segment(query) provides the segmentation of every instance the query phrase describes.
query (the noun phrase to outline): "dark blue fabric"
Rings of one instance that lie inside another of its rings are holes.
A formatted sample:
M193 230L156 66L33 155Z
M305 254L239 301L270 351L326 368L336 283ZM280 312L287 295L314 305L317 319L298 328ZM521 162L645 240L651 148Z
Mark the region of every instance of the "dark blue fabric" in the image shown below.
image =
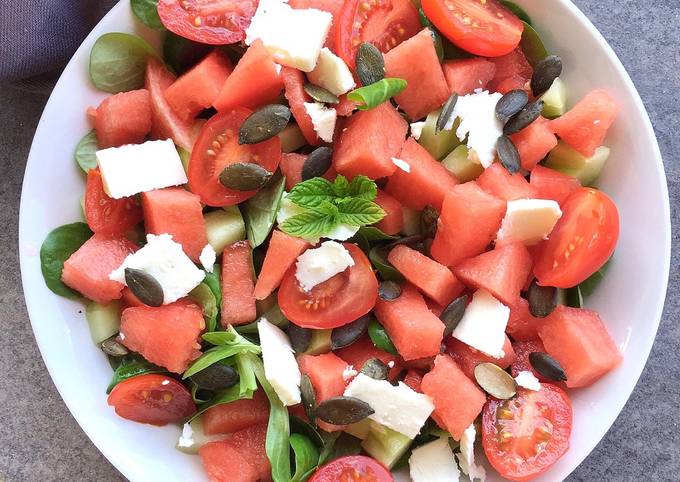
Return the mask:
M107 11L115 4L117 0L0 0L0 80L18 81L60 71L85 37Z

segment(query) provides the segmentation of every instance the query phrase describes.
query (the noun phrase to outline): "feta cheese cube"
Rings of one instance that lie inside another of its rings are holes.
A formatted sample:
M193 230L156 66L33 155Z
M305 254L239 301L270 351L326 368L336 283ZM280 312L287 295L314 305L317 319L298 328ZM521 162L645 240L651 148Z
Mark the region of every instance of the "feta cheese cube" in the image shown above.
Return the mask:
M191 260L184 252L181 245L172 240L172 236L168 234L157 235L147 234L147 244L138 251L127 256L120 267L108 274L110 279L126 285L125 276L125 268L132 268L141 270L152 276L162 286L164 297L163 304L168 304L186 296L193 289L201 283L205 275L203 271L197 268Z
M96 158L101 173L105 191L110 197L117 199L156 189L185 184L188 182L181 160L172 140L163 140L159 141L150 141L137 145L128 145L100 150L96 152Z
M413 450L409 460L409 470L412 482L458 482L460 477L460 473L453 454L448 442L448 438L443 437L428 443Z
M421 121L419 122L415 122L410 124L410 134L415 140L419 140L422 134L422 131L425 126L426 122L425 121Z
M246 32L245 44L250 45L259 38L278 63L304 71L309 72L313 70L325 41L332 22L332 15L327 12L315 9L294 9L281 0L261 0Z
M505 329L509 319L510 309L494 298L488 291L481 289L474 293L472 300L465 310L463 317L452 333L453 337L490 356L501 359L504 355L503 348L505 340Z
M337 96L339 96L353 89L356 84L350 70L342 59L334 54L325 46L320 52L315 68L307 76L310 82L327 90Z
M337 113L335 109L327 107L324 104L316 102L304 103L305 110L310 117L312 121L314 129L318 136L324 141L330 143L332 142L337 118Z
M346 388L344 395L354 397L362 400L369 404L375 413L369 416L370 419L404 435L412 439L417 435L434 409L434 404L428 396L417 392L401 382L396 387L386 380L376 380L360 372Z
M403 171L407 173L411 173L411 167L409 163L401 159L397 158L392 157L394 158L391 158L393 164Z
M193 430L189 423L184 423L181 435L178 440L177 447L188 448L193 446L195 442L193 438Z
M271 323L265 318L261 318L257 325L261 345L265 376L274 389L282 403L287 406L298 404L301 400L300 386L301 374L288 336L279 328Z
M211 273L213 272L215 262L216 262L217 255L213 247L208 243L202 250L199 256L199 260L204 268L206 272Z
M521 387L531 390L535 391L539 391L541 387L540 382L531 371L520 371L515 378L516 383Z
M456 455L458 459L461 469L469 478L471 482L473 482L478 479L484 482L486 478L486 472L483 466L475 464L474 455L474 445L476 434L474 424L471 424L464 432L460 442L460 447L461 453Z
M496 237L496 243L522 242L526 245L534 245L547 238L562 215L559 205L555 200L531 199L521 199L508 202L506 213Z
M354 266L355 262L347 249L341 244L334 241L326 241L317 248L307 250L301 255L297 259L295 276L303 290L309 291L317 285L344 271L349 267Z

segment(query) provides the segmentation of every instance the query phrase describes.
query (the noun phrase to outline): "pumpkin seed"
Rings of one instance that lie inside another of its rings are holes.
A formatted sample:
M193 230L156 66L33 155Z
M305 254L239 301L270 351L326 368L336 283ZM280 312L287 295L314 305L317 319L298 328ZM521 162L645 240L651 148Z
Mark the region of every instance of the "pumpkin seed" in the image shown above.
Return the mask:
M103 341L100 346L104 353L110 356L116 357L120 357L125 356L129 354L128 350L123 344L116 341L115 337L113 337Z
M531 81L531 88L534 96L538 97L547 91L552 85L555 79L561 75L563 66L560 56L554 55L549 55L537 63Z
M301 399L303 407L308 417L313 424L315 419L316 398L315 391L308 375L306 374L302 374L300 387L301 391Z
M374 379L379 380L384 380L388 378L389 367L383 362L377 358L371 358L366 361L361 369L361 373L362 373Z
M320 147L311 152L303 164L301 171L301 179L304 181L317 177L321 177L330 169L332 161L332 149L328 147Z
M510 135L520 131L536 120L541 114L544 104L543 100L540 100L529 103L517 113L510 118L505 125L503 131L504 135Z
M501 136L497 141L496 147L497 153L501 163L506 170L512 174L513 174L519 171L521 167L521 162L519 154L514 144L510 138L506 136Z
M239 382L239 374L235 369L228 365L221 363L215 363L189 377L199 388L212 391L216 391L234 386Z
M371 318L370 315L365 315L350 323L337 328L333 329L331 335L331 349L334 350L348 346L352 344L363 335L366 331Z
M557 289L549 286L539 286L535 279L529 287L528 294L529 308L532 315L536 317L546 317L556 308L556 295Z
M421 227L421 231L426 238L434 238L437 230L437 224L439 217L438 211L431 206L427 205L423 210L421 214L420 223Z
M467 306L468 296L466 295L462 295L451 302L444 310L441 314L440 317L445 326L444 337L451 335L464 315L465 310Z
M379 286L379 296L381 300L387 301L391 301L397 299L401 295L402 291L401 286L397 283L393 281L382 281Z
M339 99L336 95L324 88L314 84L309 83L305 83L304 87L304 91L314 100L318 102L325 103L335 104L339 103Z
M454 92L449 98L442 108L437 119L435 127L435 133L444 130L447 124L450 120L453 114L458 98L458 94Z
M368 403L355 397L339 396L327 399L320 403L315 411L317 417L325 422L337 425L346 425L358 422L375 413Z
M529 98L527 92L520 89L512 90L505 94L497 103L495 110L497 118L503 122L508 122L506 121L519 112L527 105Z
M366 86L378 82L383 79L385 75L384 60L382 53L372 44L364 42L359 45L356 57L356 72L363 86Z
M508 399L514 396L517 390L517 385L513 377L504 370L495 364L486 362L478 364L474 370L475 379L482 389L490 395L500 400Z
M294 324L290 322L286 331L290 339L293 350L297 353L301 353L307 350L310 344L312 337L313 331L308 328L304 328Z
M267 140L279 134L287 125L290 119L291 113L289 107L279 104L271 104L265 106L254 112L244 121L239 130L239 136L238 140L239 144L256 144Z
M125 268L124 272L126 284L135 296L143 303L149 306L158 307L163 304L164 296L162 287L158 281L151 275L141 270L133 268Z
M269 180L272 176L272 173L268 171L260 165L253 163L234 163L224 168L219 177L220 183L226 188L238 191L252 191L263 187Z
M533 352L529 354L529 360L531 365L541 376L554 381L567 381L566 373L558 361L546 353L542 352Z

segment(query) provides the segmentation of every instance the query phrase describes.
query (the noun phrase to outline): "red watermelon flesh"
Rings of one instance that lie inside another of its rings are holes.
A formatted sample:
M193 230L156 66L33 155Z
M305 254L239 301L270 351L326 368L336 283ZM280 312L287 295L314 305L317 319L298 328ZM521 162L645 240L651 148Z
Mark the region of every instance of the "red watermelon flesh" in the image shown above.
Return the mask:
M254 289L253 295L255 299L262 300L268 297L273 291L277 289L281 282L285 273L296 261L298 256L304 252L310 245L310 244L300 238L294 237L277 230L273 230L269 245L260 274Z
M132 91L120 93L107 98L97 107L94 123L94 127L97 137L97 144L100 149L112 147L117 147L127 144L137 144L142 143L151 130L152 124L152 116L151 101L148 90L141 89Z
M254 425L263 423L268 421L270 408L268 399L262 390L258 388L255 392L252 399L242 399L227 403L214 406L205 411L202 417L204 434L209 435L225 434L238 431Z
M445 62L442 66L445 77L451 93L455 92L459 95L464 95L472 93L477 89L484 89L494 76L496 69L495 64L483 58L477 57L474 58L454 60Z
M484 190L498 198L508 201L520 199L525 199L536 198L538 194L535 188L519 173L512 174L499 163L494 163L481 174L476 180L477 184Z
M506 332L516 341L525 341L537 339L538 335L537 330L540 319L533 316L530 311L528 301L520 297L513 305L509 305L510 313Z
M421 387L423 376L419 372L415 371L417 370L409 369L404 377L403 383L409 387L413 390L419 393L422 393Z
M223 252L221 278L222 295L221 314L221 322L222 326L246 324L255 320L257 316L255 299L253 295L254 289L252 251L248 241L240 241L226 247Z
M504 356L500 359L489 356L452 337L448 337L445 341L447 354L450 355L460 368L470 379L474 381L474 369L478 364L489 362L494 364L504 369L509 367L516 360L516 355L512 346L510 339L506 336L503 348Z
M525 128L510 137L520 155L522 169L530 171L556 146L558 141L551 129L549 120L540 117Z
M258 482L259 478L257 468L248 461L249 457L244 455L228 441L218 441L205 444L199 450L200 458L207 475L210 482ZM238 466L238 470L234 469Z
M344 393L348 380L345 379L344 374L348 367L347 362L342 359L333 352L315 356L311 355L303 355L297 358L301 373L305 374L309 377L315 392L317 404L332 397L340 396ZM319 427L327 431L336 431L343 430L344 426L330 424L321 420L317 420Z
M286 190L290 191L294 186L302 181L302 168L308 156L296 153L282 153L281 161L279 166L283 175L286 179ZM322 177L331 181L334 181L337 175L332 165Z
M492 92L502 92L501 87L508 91L515 89L524 89L524 87L531 78L533 74L533 69L529 63L520 47L503 56L491 58L487 59L495 65L495 73L493 78L488 85L488 90Z
M306 78L302 72L294 68L288 67L283 67L281 74L285 88L285 96L289 103L291 112L305 138L310 145L320 145L320 140L314 128L312 120L306 110L304 103L314 102L304 89Z
M552 169L538 165L532 171L530 177L530 184L535 188L538 198L554 200L561 204L568 198L571 193L581 187L579 180L575 178Z
M402 231L404 224L403 211L402 204L397 200L379 188L375 202L385 211L386 215L382 220L375 224L375 227L389 235L395 235Z
M533 352L544 352L546 351L544 346L540 339L532 339L534 340L522 341L516 341L512 344L516 355L516 359L511 366L511 373L514 378L522 371L529 371L542 382L555 382L542 376L534 370L529 360L529 355Z

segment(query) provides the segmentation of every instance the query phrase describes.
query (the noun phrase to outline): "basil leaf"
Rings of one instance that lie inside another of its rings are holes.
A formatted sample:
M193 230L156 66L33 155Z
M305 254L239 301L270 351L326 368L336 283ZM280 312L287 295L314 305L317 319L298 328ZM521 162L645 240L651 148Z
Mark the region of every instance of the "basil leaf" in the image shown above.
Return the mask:
M382 325L373 317L369 323L368 330L369 336L374 345L378 348L393 355L399 355L391 339Z
M360 198L369 201L374 201L377 196L377 187L376 183L366 176L360 175L355 177L347 187L345 196L350 196L356 198Z
M305 238L323 235L325 233L329 233L338 222L333 215L329 215L325 213L316 211L307 211L294 216L286 220L279 228L284 232L290 235Z
M366 110L371 109L379 105L402 92L407 86L407 81L403 79L393 78L386 78L370 85L359 88L352 91L347 94L347 99L360 104L356 107L360 110Z
M117 384L132 377L144 374L155 373L166 373L165 369L149 362L137 355L130 355L123 358L120 364L115 370L111 381L107 388L106 393L109 394Z
M69 298L77 298L81 295L65 285L61 280L64 262L84 244L93 234L86 223L80 222L61 226L51 231L46 238L41 247L40 253L41 269L47 287L55 294Z
M144 86L146 67L148 58L156 55L151 46L144 40L137 36L125 33L108 33L101 36L95 43L90 54L89 74L92 82L97 89L113 94L138 89Z
M273 227L283 194L285 187L285 177L282 177L277 180L271 182L251 198L242 205L243 216L246 224L247 236L252 249L262 244L266 239Z
M523 22L524 26L520 44L521 48L530 64L534 67L541 60L548 56L548 52L543 42L538 33L530 24Z
M386 214L384 210L376 203L360 198L352 198L340 201L337 206L339 213L337 218L338 222L354 226L358 226L372 224L381 220Z
M97 168L96 152L98 149L98 143L95 131L93 130L86 134L78 143L74 155L75 160L81 169L86 173L91 169Z
M291 191L287 194L286 199L303 208L314 208L318 207L324 202L332 202L338 195L333 183L323 178L317 177L302 182L295 185Z
M511 1L507 0L500 0L500 3L528 25L532 25L532 21L530 17L525 10L515 3Z
M164 30L165 28L160 19L157 8L158 0L131 0L131 8L136 17L145 25L150 28L157 30Z
M163 48L163 57L168 66L172 68L176 73L181 74L199 62L204 57L209 54L213 46L196 42L186 39L167 30L164 37Z
M604 277L611 263L613 258L610 258L602 267L579 285L580 292L584 298L589 297L593 293Z
M294 453L295 461L295 472L291 482L304 482L310 474L310 471L317 466L319 458L319 452L315 445L306 436L296 433L290 435L289 441Z
M222 299L221 285L220 281L221 277L221 268L219 264L215 264L212 273L207 272L203 281L211 290L215 297L216 303L219 311ZM213 331L212 329L207 331Z
M373 226L364 226L359 229L359 233L370 243L378 241L383 241L399 239L397 236L389 235L385 233L379 229Z
M388 281L395 281L399 282L404 281L403 275L387 261L387 253L384 246L374 246L369 253L369 258L373 265L378 271L383 280Z
M217 305L217 301L213 292L209 286L204 282L202 282L188 294L188 297L202 306L204 319L206 324L206 330L209 332L213 332L216 327L218 311Z

